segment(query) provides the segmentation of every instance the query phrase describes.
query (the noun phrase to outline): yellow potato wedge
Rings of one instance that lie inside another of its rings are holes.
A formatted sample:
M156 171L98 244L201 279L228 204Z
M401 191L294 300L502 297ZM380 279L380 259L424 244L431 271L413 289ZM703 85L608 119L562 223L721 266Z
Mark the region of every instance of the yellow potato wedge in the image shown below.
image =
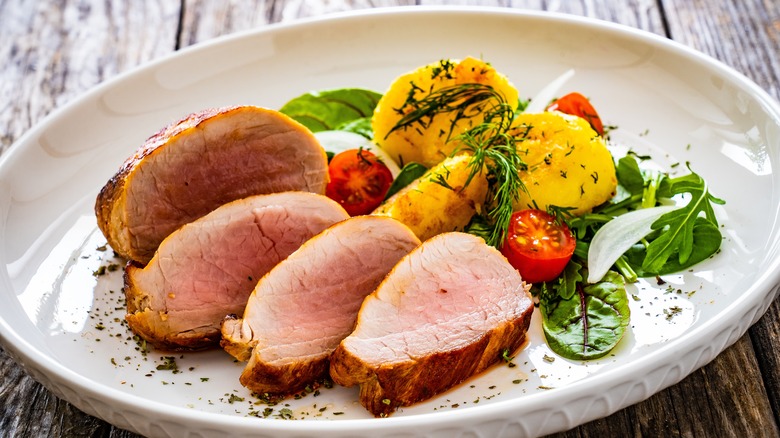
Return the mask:
M497 103L499 99L495 98L466 106L464 113L452 112L440 113L430 117L426 116L418 122L397 130L392 130L404 116L410 113L420 106L420 101L436 91L449 87L467 84L482 84L490 86L511 108L516 108L518 103L518 92L506 77L497 72L493 67L481 60L468 57L461 61L453 60L444 60L421 67L396 79L378 103L372 118L375 142L401 165L410 162L418 162L431 167L442 161L452 153L458 145L454 139L466 130L484 121L484 109ZM448 103L460 104L463 100L457 101Z
M546 112L534 114L518 114L510 131L517 141L517 150L529 168L519 173L528 193L521 192L519 200L514 204L514 209L537 208L544 210L551 206L570 208L573 215L585 214L614 196L617 184L614 161L602 137L597 134L584 119L557 112Z
M432 168L422 176L394 195L371 214L389 216L407 225L415 234L422 241L441 233L450 231L461 230L468 224L474 214L481 211L488 188L487 180L484 173L477 174L468 185L464 187L469 174L469 163L471 156L464 154L448 158ZM439 182L440 179L446 182L446 186Z

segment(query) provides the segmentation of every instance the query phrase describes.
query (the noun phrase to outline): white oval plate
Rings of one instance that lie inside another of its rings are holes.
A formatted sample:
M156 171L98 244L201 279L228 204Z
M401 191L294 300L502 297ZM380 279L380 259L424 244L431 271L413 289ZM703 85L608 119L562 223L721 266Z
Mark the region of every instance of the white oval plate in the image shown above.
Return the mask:
M668 40L621 26L570 16L496 9L401 8L341 15L275 26L202 44L109 81L52 115L22 138L0 162L1 246L0 337L6 349L48 388L83 410L121 427L152 436L451 436L467 432L475 436L533 436L570 428L635 403L678 381L736 340L762 315L777 292L780 275L779 211L780 109L761 89L722 64ZM241 366L219 351L174 356L179 372L156 369L166 361L159 352L141 353L122 322L121 269L94 276L94 271L120 262L98 248L106 242L97 230L92 209L97 191L146 137L184 114L213 106L251 103L276 109L289 99L310 90L355 86L384 91L394 77L415 67L445 58L472 56L483 57L513 81L523 97L531 96L570 68L576 72L561 89L590 95L606 122L619 126L612 134L616 142L652 155L657 165L682 173L686 161L711 184L711 192L728 202L718 210L724 237L722 252L690 272L665 277L666 285L647 280L632 286L632 329L611 356L584 365L557 357L544 344L537 314L534 318L527 347L514 359L515 367L499 365L449 392L384 419L372 419L357 403L357 389L324 389L267 411L236 382Z

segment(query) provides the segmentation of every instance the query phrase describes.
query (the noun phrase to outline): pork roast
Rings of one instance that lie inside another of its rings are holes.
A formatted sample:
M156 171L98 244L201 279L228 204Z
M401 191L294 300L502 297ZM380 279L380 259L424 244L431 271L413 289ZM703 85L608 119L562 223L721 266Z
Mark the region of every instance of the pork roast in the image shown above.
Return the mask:
M407 406L431 397L448 389L488 367L500 359L503 351L514 352L524 341L533 310L527 284L501 254L478 237L453 231L429 239L399 262L382 283L363 303L354 332L343 340L333 353L330 362L330 373L333 381L345 386L360 385L360 403L376 416L387 416L400 406Z
M334 223L347 219L348 215L340 205L324 196L305 192L285 192L274 194L253 196L229 203L175 231L163 241L154 257L145 268L130 261L125 272L125 292L128 311L126 319L131 329L148 342L158 348L168 350L199 349L218 345L221 323L225 316L243 311L249 296L260 278L307 240Z
M396 263L420 243L412 231L399 222L387 217L358 216L336 224L307 242L262 278L249 299L242 319L226 319L222 327L222 347L236 358L249 361L239 380L242 384L257 393L287 395L297 392L317 379L327 376L329 355L342 339L352 331L362 300L376 288Z
M323 149L308 129L279 112L252 106L238 106L204 111L189 116L163 129L148 139L140 149L122 165L117 174L108 181L97 197L95 208L99 227L114 250L124 258L147 264L161 241L180 226L206 214L222 204L253 195L298 190L323 194L327 183L327 159Z

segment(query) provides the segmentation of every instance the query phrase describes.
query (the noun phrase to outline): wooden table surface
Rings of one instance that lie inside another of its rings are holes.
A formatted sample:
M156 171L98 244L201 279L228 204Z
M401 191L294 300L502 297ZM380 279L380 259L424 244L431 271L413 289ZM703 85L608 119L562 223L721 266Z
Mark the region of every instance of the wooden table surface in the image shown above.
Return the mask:
M533 0L468 2L339 0L322 1L224 0L215 1L195 0L92 0L0 0L0 91L0 151L4 151L44 116L104 80L187 46L237 31L261 28L272 23L354 9L404 5L464 4L551 10L621 23L659 34L713 56L752 79L776 99L780 97L780 3L776 0L560 0ZM636 405L563 433L561 437L644 436L676 437L733 436L739 437L780 436L778 425L780 406L780 366L776 352L780 345L780 306L776 300L765 316L740 339L710 363L677 384ZM136 436L83 413L56 397L26 374L0 346L0 436L37 437L77 436L124 437Z

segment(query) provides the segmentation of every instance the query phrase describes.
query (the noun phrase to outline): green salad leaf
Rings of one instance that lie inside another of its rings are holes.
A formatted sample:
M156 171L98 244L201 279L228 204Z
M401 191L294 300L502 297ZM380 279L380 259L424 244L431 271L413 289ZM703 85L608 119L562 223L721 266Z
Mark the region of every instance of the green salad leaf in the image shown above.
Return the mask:
M663 185L659 190L667 190L666 196L670 197L677 194L687 194L691 197L685 207L669 212L662 216L652 225L652 229L663 231L647 247L646 254L641 267L645 272L658 273L668 270L667 262L675 254L677 259L671 263L681 266L688 266L695 246L700 257L702 246L715 250L719 248L721 240L717 219L714 213L711 203L724 204L722 200L710 194L706 182L696 172L687 175L667 180L669 184ZM700 233L693 233L698 223Z
M421 176L429 169L420 163L412 162L406 164L398 175L394 180L388 190L385 198L386 200Z
M598 284L583 284L581 280L586 275L578 269L578 264L570 263L572 270L554 285L544 284L540 299L540 306L543 328L547 343L554 352L565 358L573 360L591 360L605 356L617 345L624 335L630 321L630 310L623 276L613 271L609 271Z
M362 136L369 140L373 140L373 128L371 122L371 117L364 117L345 122L339 125L335 129L337 130L351 132Z
M664 275L682 271L691 267L708 258L718 251L722 240L722 236L718 227L702 217L697 217L693 223L692 237L694 244L690 253L685 262L680 262L679 257L671 257L667 259L665 263L659 266L651 266L652 270L645 268L645 264L648 248L641 244L635 245L626 252L626 256L628 261L633 267L638 276L645 277L649 277L657 275Z
M713 206L725 202L711 194L705 180L693 171L686 175L673 178L664 173L642 170L634 155L630 154L617 161L618 195L611 201L580 217L567 217L564 211L557 212L567 223L578 239L574 256L558 280L534 286L532 290L539 298L543 328L548 344L553 351L567 359L588 360L604 356L620 341L628 325L630 313L625 283L638 278L680 272L706 259L719 250L722 237ZM582 267L586 260L590 266Z
M359 88L343 88L307 93L299 96L286 103L279 111L299 122L314 132L340 129L344 126L350 127L349 123L361 119L370 118L382 94L373 91ZM365 128L366 121L358 122L361 129Z
M640 169L637 161L632 156L628 155L618 160L616 168L616 174L621 186L627 190L630 194L641 194L643 191L645 183L645 179Z
M686 204L665 213L653 221L647 235L637 237L634 242L624 241L621 248L628 248L626 253L618 259L617 269L628 279L666 274L681 271L704 260L719 250L722 239L717 219L712 204L723 204L724 201L712 195L705 180L693 171L689 174L673 178L663 173L641 170L634 155L629 154L619 160L616 167L619 189L625 195L580 217L564 219L580 241L590 244L600 229L617 217L630 212L675 204L677 199ZM603 247L596 245L594 251L604 251ZM603 266L596 270L601 274Z

